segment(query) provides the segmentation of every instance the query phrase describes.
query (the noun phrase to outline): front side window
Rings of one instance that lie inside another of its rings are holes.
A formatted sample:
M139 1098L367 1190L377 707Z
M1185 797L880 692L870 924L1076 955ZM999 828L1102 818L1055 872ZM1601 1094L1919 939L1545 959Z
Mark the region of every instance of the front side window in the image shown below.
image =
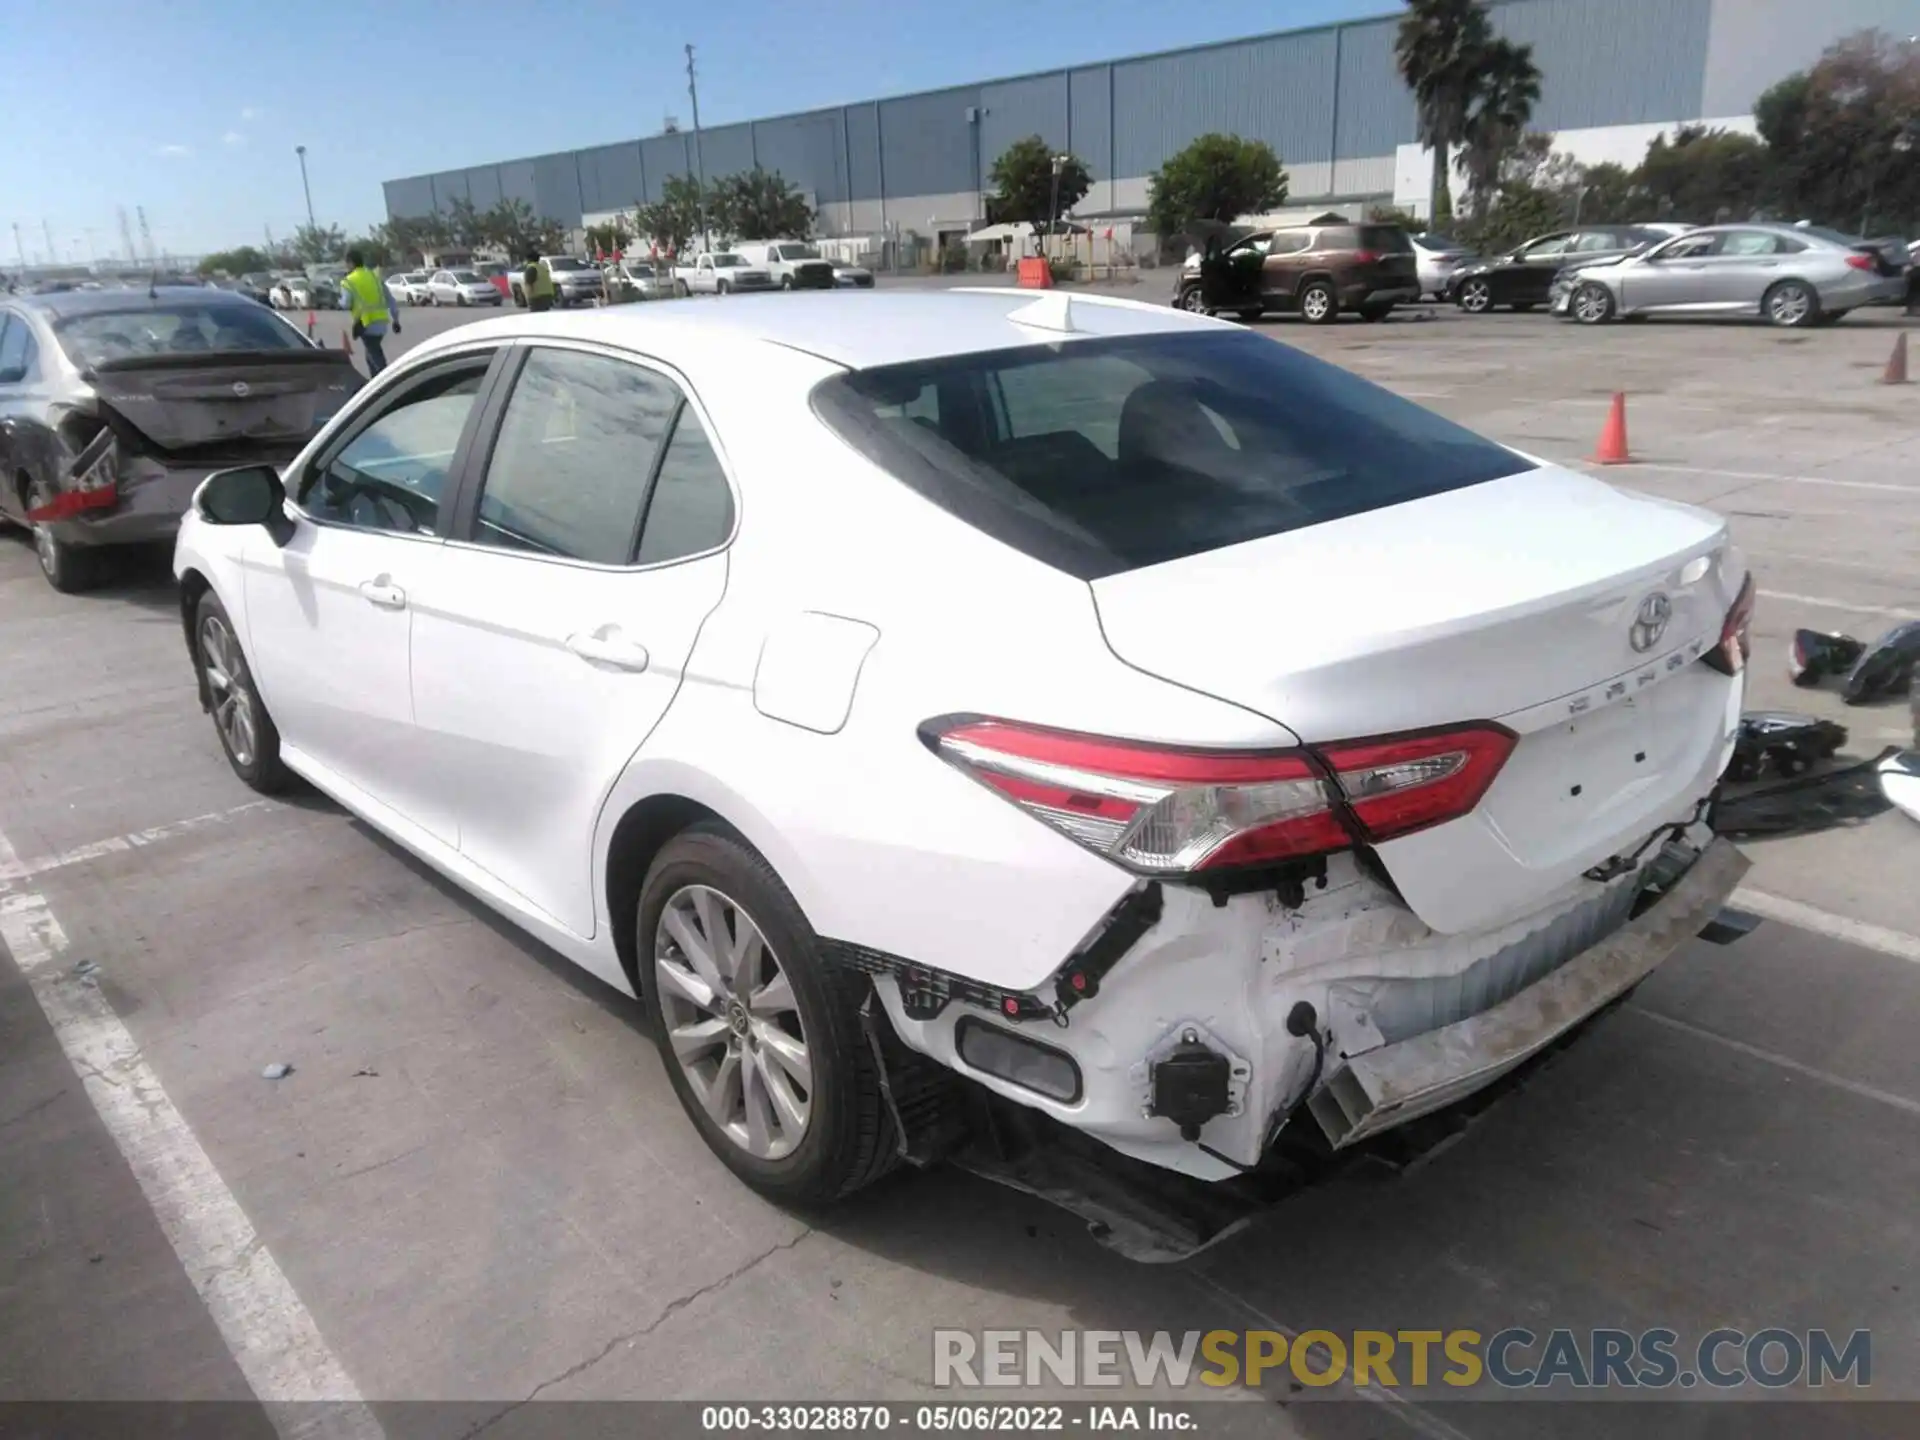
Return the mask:
M1566 250L1570 239L1568 235L1561 234L1542 238L1524 247L1521 252L1523 259L1534 260L1550 258L1563 254Z
M475 540L485 545L607 565L631 563L651 475L682 398L677 386L658 373L619 359L555 349L538 349L527 359L508 401L481 491Z
M1680 237L1654 252L1650 258L1666 261L1700 258L1718 253L1723 236L1715 234L1701 235L1693 234Z
M36 356L36 348L30 328L25 320L15 314L0 314L0 375L19 375L23 378L31 372Z
M405 393L308 474L296 500L315 519L360 528L432 535L440 534L440 501L464 430L484 380L489 361L483 358L458 366Z
M1255 334L1162 334L1033 346L851 372L825 382L814 391L814 410L840 437L903 483L967 523L1078 578L1092 579L1416 500L1528 470L1531 462L1357 376Z

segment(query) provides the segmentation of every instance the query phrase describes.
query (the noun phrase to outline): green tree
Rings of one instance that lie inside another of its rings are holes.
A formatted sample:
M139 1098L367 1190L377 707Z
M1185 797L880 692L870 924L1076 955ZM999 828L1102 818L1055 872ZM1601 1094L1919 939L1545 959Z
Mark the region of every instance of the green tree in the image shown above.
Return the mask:
M1216 133L1201 136L1165 162L1149 178L1149 221L1162 238L1178 236L1197 220L1229 223L1243 216L1272 210L1285 202L1288 190L1286 173L1273 149L1262 142Z
M1494 37L1484 7L1475 0L1410 0L1396 32L1396 66L1414 96L1417 138L1433 151L1428 213L1437 228L1449 219L1448 178L1452 148L1464 144L1483 58Z
M338 260L343 252L345 244L344 234L338 226L322 226L305 223L297 228L292 238L291 249L299 261L305 264L316 264Z
M394 255L387 244L381 227L374 227L366 236L350 239L346 244L345 249L360 251L368 265L376 269L384 268L396 263Z
M470 198L456 196L448 204L445 214L448 243L460 249L470 250L484 243L485 239L480 215Z
M530 253L551 254L562 248L563 228L557 222L538 216L526 201L516 198L505 198L473 218L476 244L500 248L516 259Z
M683 253L700 233L702 222L701 192L697 182L692 175L671 175L664 181L660 201L638 204L635 213L637 229L663 252Z
M1532 60L1532 47L1495 38L1484 47L1476 72L1468 114L1460 135L1464 166L1476 209L1490 203L1499 180L1502 163L1520 142L1541 93L1541 73Z
M1647 218L1647 204L1639 187L1637 171L1630 171L1617 163L1604 162L1583 168L1579 214L1581 221L1596 223L1621 223Z
M232 250L208 254L200 261L199 272L203 275L223 274L233 276L270 270L274 266L266 252L256 247L243 246Z
M815 215L798 189L777 172L758 168L717 179L709 188L707 199L709 226L716 232L739 240L806 239L810 237Z
M1077 155L1058 151L1059 169L1056 198L1054 166L1056 154L1037 133L1012 143L993 163L989 177L993 190L989 203L998 221L1027 223L1042 232L1058 217L1066 214L1090 191L1092 180L1086 165Z
M1669 218L1700 224L1747 219L1762 207L1773 184L1767 145L1748 135L1697 126L1680 126L1669 137L1656 136L1634 178L1635 189L1651 213L1647 218Z
M633 240L634 236L625 216L617 216L610 222L584 227L589 250L598 253L612 254L624 250Z
M1897 42L1878 30L1852 34L1829 48L1809 71L1787 77L1763 94L1755 106L1756 127L1768 147L1774 200L1794 216L1850 229L1871 230L1890 224L1920 224L1920 46Z

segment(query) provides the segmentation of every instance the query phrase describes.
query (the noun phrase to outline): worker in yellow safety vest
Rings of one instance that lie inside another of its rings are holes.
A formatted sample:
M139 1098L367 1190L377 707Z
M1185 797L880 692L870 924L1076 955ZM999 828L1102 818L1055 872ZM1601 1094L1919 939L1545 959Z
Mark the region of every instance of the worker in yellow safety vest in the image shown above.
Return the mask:
M350 270L341 283L351 316L353 337L362 341L365 349L369 376L377 376L386 366L383 341L390 328L397 335L402 329L397 317L392 314L384 282L379 275L367 266L364 252L353 248L346 255Z
M548 262L531 249L527 254L523 282L527 302L533 311L546 311L553 308L556 295L556 287Z

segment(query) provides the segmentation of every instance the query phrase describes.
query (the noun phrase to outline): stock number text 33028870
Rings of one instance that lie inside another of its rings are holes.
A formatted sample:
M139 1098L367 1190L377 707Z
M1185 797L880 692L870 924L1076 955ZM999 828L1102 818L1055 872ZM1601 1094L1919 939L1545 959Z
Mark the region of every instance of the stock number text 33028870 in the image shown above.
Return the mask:
M1067 1429L1066 1411L1061 1405L957 1404L926 1404L908 1407L877 1404L825 1403L817 1404L719 1405L702 1407L701 1430L710 1432L747 1431L811 1431L843 1432L900 1430L907 1433L966 1432L987 1434L1058 1431Z

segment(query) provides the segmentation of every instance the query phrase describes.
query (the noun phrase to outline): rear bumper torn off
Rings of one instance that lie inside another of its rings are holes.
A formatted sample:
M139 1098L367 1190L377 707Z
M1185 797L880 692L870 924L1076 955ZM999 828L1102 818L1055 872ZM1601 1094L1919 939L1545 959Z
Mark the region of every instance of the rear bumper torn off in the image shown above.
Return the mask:
M1690 942L1717 917L1751 863L1729 840L1715 839L1665 896L1612 934L1497 1006L1444 1027L1352 1056L1342 1062L1308 1100L1308 1109L1335 1148L1342 1148L1449 1105L1492 1083L1633 987L1675 951Z

